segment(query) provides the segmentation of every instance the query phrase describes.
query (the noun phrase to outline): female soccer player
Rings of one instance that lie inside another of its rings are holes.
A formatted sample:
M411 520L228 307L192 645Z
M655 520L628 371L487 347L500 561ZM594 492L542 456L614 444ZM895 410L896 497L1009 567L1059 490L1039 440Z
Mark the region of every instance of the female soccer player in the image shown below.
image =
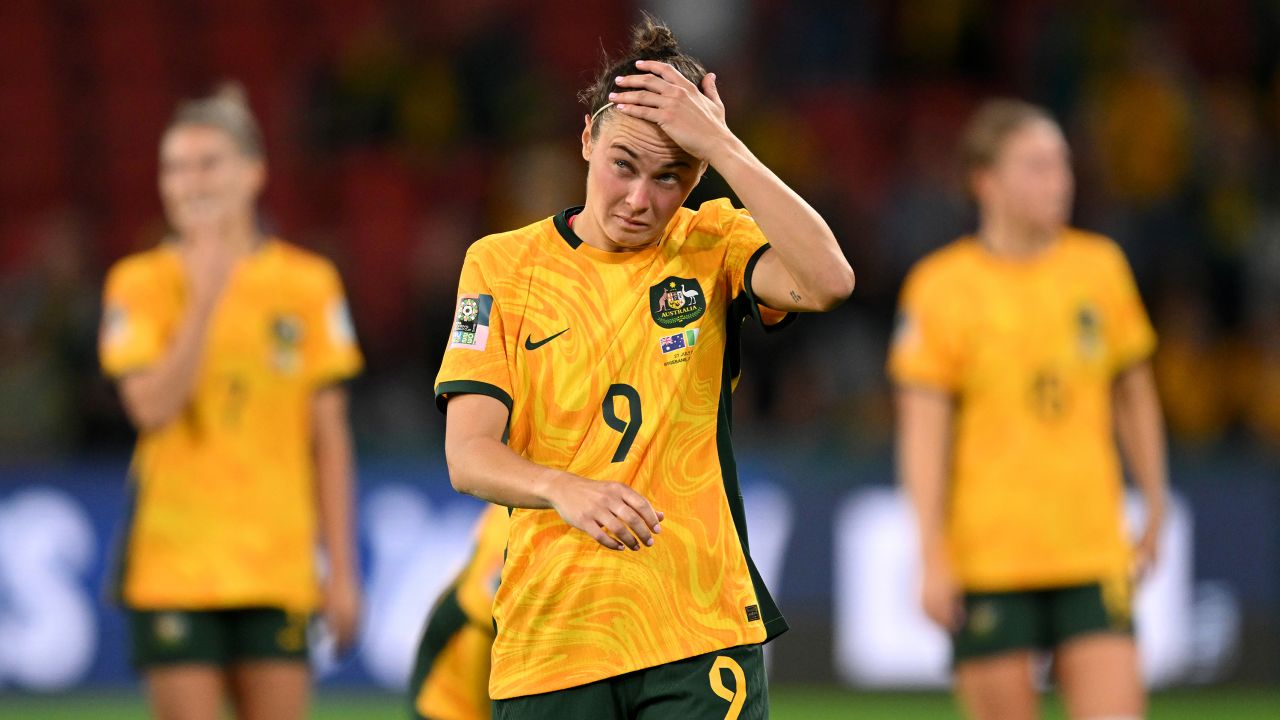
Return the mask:
M241 94L231 89L179 106L160 143L159 189L173 235L154 249L125 258L113 266L106 281L100 351L103 367L117 382L124 407L140 433L130 472L134 503L124 539L119 591L128 612L134 664L144 673L153 714L161 719L217 718L228 695L241 718L303 718L308 692L306 629L310 615L322 602L327 620L342 645L352 641L360 607L351 524L352 458L343 382L361 367L338 275L328 261L277 239L262 236L255 221L255 204L267 177L259 130ZM328 565L322 590L314 560L317 535L322 539Z
M714 75L679 50L670 30L648 17L634 30L632 46L582 95L589 106L580 139L588 170L585 203L532 225L473 243L462 268L456 318L435 387L440 407L447 407L446 454L454 488L512 509L505 567L494 604L495 638L489 687L496 718L759 718L768 712L760 645L787 627L750 561L730 435L730 394L739 372L738 335L744 318L778 326L791 311L829 311L851 294L855 276L827 225L815 211L754 157L727 126ZM709 165L716 168L751 212L735 209L724 198L691 210L680 207Z
M1110 240L1066 227L1074 188L1068 148L1058 124L1043 110L1021 102L999 100L980 107L964 137L964 159L980 218L977 235L956 241L919 262L906 281L888 368L898 388L899 471L918 517L924 565L923 604L928 616L953 634L956 688L967 713L978 719L1019 720L1038 716L1034 672L1036 651L1052 651L1057 680L1073 719L1140 718L1146 706L1130 616L1132 581L1155 560L1166 495L1163 429L1149 362L1155 340L1123 254ZM1113 431L1147 503L1147 524L1135 552L1128 546L1122 522L1123 481Z

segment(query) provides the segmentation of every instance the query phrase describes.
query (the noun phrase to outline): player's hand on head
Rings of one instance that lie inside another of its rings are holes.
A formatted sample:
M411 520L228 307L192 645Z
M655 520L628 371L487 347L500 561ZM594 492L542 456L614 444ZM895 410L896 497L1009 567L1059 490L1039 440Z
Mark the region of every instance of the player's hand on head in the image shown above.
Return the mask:
M615 550L631 549L637 550L654 544L654 535L661 532L660 523L664 517L663 513L656 511L648 500L627 486L619 483L596 481L565 474L557 484L551 501L554 508L566 523L590 536L603 546Z
M667 62L641 60L636 63L639 74L620 77L616 83L623 91L610 94L609 99L621 113L657 124L676 143L693 156L706 161L716 144L731 136L725 120L725 107L719 95L714 73L708 73L703 79L701 89Z

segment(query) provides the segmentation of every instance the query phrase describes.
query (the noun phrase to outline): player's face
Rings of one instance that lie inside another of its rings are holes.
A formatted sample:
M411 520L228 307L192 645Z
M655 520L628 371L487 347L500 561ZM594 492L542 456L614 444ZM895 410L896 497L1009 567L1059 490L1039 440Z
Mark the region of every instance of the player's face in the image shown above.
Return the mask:
M162 140L160 152L159 183L160 194L170 223L179 233L188 233L202 228L221 227L241 222L253 213L254 203L265 182L265 169L261 160L244 155L229 134L218 128L200 125L182 125L170 130Z
M1045 121L1036 121L1010 133L1005 139L993 166L980 174L977 191L984 213L992 212L1001 214L1014 225L1039 232L1054 232L1067 223L1073 198L1074 182L1068 145L1056 124Z
M596 138L590 138L590 123L583 132L583 157L589 162L586 199L583 215L593 229L583 229L598 236L610 250L623 250L645 247L659 240L669 221L697 183L705 169L704 164L677 145L655 124L613 112L596 120L603 123Z

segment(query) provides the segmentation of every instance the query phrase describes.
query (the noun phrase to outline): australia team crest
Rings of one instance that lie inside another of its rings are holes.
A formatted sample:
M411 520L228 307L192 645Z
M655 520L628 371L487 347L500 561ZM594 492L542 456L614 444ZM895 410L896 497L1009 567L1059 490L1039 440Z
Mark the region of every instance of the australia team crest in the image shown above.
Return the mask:
M669 329L687 326L701 318L706 312L706 298L697 280L672 276L650 287L650 303L652 316L656 324L662 328Z

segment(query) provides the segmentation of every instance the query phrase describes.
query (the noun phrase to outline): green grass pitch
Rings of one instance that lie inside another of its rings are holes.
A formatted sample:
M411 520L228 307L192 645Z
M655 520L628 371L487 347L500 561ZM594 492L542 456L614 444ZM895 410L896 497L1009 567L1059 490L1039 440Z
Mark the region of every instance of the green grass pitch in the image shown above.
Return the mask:
M950 698L940 694L901 694L863 693L831 688L808 688L789 686L772 690L771 719L776 720L961 720ZM1218 689L1180 690L1153 696L1149 719L1154 720L1273 720L1280 717L1280 689ZM0 693L0 720L69 720L81 718L100 720L134 720L146 717L145 707L136 693L80 693L63 696L37 696ZM347 693L324 690L315 699L312 716L316 720L403 720L405 716L401 699L395 695ZM1059 720L1065 718L1058 703L1049 701L1045 720Z

